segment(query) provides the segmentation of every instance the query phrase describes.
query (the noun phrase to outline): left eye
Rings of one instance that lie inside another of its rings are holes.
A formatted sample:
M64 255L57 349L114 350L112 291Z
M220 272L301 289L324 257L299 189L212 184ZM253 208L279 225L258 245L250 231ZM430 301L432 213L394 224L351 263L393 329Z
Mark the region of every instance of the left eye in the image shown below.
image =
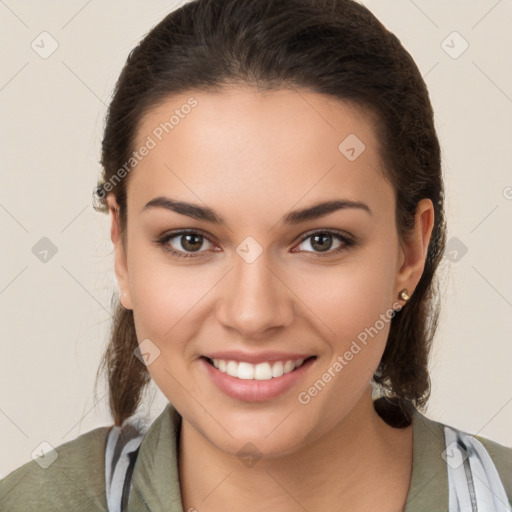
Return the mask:
M302 239L300 246L308 241L309 246L313 248L313 251L305 251L308 252L314 252L321 256L325 254L330 255L335 254L347 249L355 243L349 238L339 233L328 231L316 231L318 232L311 233ZM340 242L338 246L332 249L333 242L332 241L333 238L338 240Z

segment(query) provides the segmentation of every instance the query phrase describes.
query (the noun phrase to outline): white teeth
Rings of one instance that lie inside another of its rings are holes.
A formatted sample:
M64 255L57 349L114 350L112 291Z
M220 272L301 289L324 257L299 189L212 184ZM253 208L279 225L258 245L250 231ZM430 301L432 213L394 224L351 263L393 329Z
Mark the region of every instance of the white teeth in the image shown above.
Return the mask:
M284 370L283 364L281 361L277 361L272 367L272 377L279 377L283 375L284 373L283 369Z
M303 364L304 359L270 362L265 362L254 365L247 362L237 362L232 360L212 359L213 366L222 372L234 377L245 380L268 380L279 377L290 372L299 367Z
M254 378L255 367L251 364L246 362L239 362L238 365L237 378L242 379L248 380Z
M284 365L284 370L283 370L285 374L291 372L295 367L294 361L288 360Z
M229 375L234 377L238 377L237 372L238 374L238 363L234 361L228 361L226 366L226 370L225 372Z
M269 363L265 362L255 365L254 378L257 380L268 380L272 378L272 369Z

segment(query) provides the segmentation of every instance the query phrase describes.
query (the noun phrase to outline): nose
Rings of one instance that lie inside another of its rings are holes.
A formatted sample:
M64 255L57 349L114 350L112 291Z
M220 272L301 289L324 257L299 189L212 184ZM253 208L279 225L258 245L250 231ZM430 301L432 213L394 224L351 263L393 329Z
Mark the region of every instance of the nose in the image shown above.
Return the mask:
M249 263L242 258L235 254L234 259L234 267L226 277L225 286L222 287L217 308L217 319L225 328L237 330L241 337L258 339L268 335L267 331L288 326L293 321L294 311L294 294L286 285L285 281L273 267L272 269L265 250L255 261Z

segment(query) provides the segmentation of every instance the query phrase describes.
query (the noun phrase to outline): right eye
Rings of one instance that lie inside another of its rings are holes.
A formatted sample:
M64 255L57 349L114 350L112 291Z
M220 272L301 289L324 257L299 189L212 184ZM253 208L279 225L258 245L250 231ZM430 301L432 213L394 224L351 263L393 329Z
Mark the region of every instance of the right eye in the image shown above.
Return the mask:
M202 256L197 256L193 253L201 253L206 252L198 250L203 246L205 240L212 243L207 237L200 232L192 230L181 230L164 234L157 239L156 243L162 247L163 249L179 259L194 257L200 257ZM168 243L174 239L178 239L178 242Z

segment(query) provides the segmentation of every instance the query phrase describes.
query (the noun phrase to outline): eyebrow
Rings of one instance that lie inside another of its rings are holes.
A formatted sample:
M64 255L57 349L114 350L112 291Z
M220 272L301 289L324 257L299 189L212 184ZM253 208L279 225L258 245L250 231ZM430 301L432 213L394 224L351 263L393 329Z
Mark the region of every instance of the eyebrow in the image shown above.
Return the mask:
M368 205L360 201L355 201L343 199L321 202L307 208L290 212L285 215L281 220L281 224L286 225L293 225L312 220L325 216L336 211L350 208L364 210L370 215L374 215ZM222 216L209 207L205 207L186 202L174 200L168 197L160 196L151 200L143 207L142 212L155 208L163 208L195 219L217 224L224 224L225 222Z

